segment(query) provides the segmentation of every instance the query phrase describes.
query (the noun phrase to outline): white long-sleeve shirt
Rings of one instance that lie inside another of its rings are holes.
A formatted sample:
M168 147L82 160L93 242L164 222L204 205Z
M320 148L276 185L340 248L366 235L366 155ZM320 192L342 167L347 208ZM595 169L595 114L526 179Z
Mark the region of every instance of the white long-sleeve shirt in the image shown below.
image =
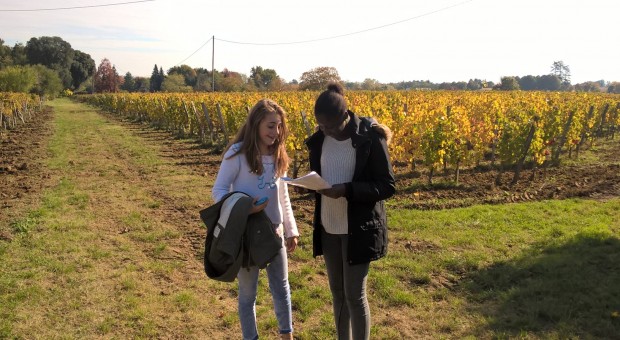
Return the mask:
M266 196L270 200L265 208L265 212L273 224L283 224L286 238L299 236L299 234L292 210L291 204L288 192L287 184L275 175L275 168L273 156L262 156L263 173L260 175L251 172L249 165L244 154L240 153L230 158L229 157L239 149L241 144L238 143L231 146L231 148L225 153L212 190L212 197L216 203L223 198L226 194L232 191L239 191L247 194L254 198L259 199Z

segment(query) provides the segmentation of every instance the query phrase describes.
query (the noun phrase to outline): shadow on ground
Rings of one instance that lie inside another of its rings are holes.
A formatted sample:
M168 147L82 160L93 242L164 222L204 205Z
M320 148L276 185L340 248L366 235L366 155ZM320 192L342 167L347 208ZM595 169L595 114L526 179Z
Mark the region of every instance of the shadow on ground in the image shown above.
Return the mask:
M524 333L542 338L550 336L564 338L591 338L620 339L620 240L609 235L590 234L578 236L566 243L559 245L540 244L534 247L516 260L497 264L467 276L460 287L470 302L469 311L488 320L485 328L476 330L479 335L492 334L500 338L522 337Z

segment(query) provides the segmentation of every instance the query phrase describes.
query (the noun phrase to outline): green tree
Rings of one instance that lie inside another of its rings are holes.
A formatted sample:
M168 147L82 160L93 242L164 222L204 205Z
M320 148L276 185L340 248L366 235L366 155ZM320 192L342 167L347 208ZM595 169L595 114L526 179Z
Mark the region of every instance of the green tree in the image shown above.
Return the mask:
M467 87L468 83L464 82L445 82L438 85L439 90L440 89L447 90L463 90L467 89Z
M570 69L568 65L565 65L563 61L554 61L551 67L551 74L554 75L558 76L563 83L567 83L570 84L570 80L571 74Z
M64 88L72 88L73 82L70 69L74 59L75 53L70 44L59 37L42 37L40 38L31 38L27 43L25 49L29 64L33 65L40 64L57 71L62 80Z
M536 90L538 89L538 85L537 78L531 75L526 76L518 79L520 89L526 91L531 91Z
M130 92L134 92L136 89L136 84L134 78L130 72L127 72L124 77L124 81L123 83L120 87L121 90L124 90Z
M4 45L4 41L0 38L0 69L10 66L24 65L28 65L28 61L24 45L20 43L16 43L12 49L9 45Z
M278 76L277 76L272 80L271 80L267 86L267 90L270 91L281 91L288 90L292 87L287 84L286 84L284 80Z
M90 77L94 74L96 67L95 62L90 55L85 53L78 50L75 50L74 58L71 64L70 71L72 79L72 89L77 89Z
M193 90L197 91L208 92L212 91L212 80L211 75L210 75L206 73L199 73L197 76L197 80Z
M32 67L35 72L36 76L36 80L34 85L31 91L37 94L42 97L45 96L53 98L60 94L63 89L63 85L61 80L57 72L42 65L34 65L30 67Z
M500 89L505 91L518 90L520 89L519 84L516 78L514 77L502 77L501 80Z
M607 88L607 93L620 93L620 82L611 82Z
M311 70L305 72L301 75L300 79L299 90L324 90L330 82L336 82L340 83L342 82L339 75L337 70L333 67L318 67Z
M357 90L361 90L361 83L358 82L346 81L343 85L346 90L350 91Z
M212 77L211 74L213 73L206 69L202 68L199 68L195 69L197 75L196 78L196 82L194 86L194 90L197 91L209 92L213 90L212 87ZM216 73L217 75L217 70Z
M29 92L35 85L37 81L35 71L31 67L25 66L9 66L0 70L0 92Z
M183 76L185 85L193 87L196 85L197 75L197 74L196 70L187 65L180 65L182 66L177 66L173 67L168 70L168 76L172 75L173 74L178 74Z
M134 88L136 92L149 92L150 90L150 78L144 77L135 77L133 78L134 82Z
M260 91L269 90L277 90L281 88L283 84L283 82L277 74L275 70L271 69L264 69L260 66L252 67L251 72L249 78L249 82L256 87L256 89Z
M361 89L364 90L373 90L373 91L381 89L381 84L375 79L366 78L362 83L361 85Z
M239 73L231 71L224 69L221 74L222 75L221 79L219 83L219 89L216 82L216 90L220 91L229 92L239 92L245 90L245 86L247 82L243 75Z
M537 84L538 84L537 88L538 90L549 91L556 91L560 90L562 84L561 80L558 76L554 75L544 75L537 78Z
M486 85L484 81L476 78L477 79L470 79L467 84L466 87L467 90L471 90L476 91L474 90L479 90L485 87Z
M162 85L166 77L163 70L163 67L160 67L158 75L159 79L159 84L160 90Z
M24 45L20 43L18 43L13 46L11 53L11 56L13 61L13 65L28 65L28 57L27 59L26 49Z
M223 91L223 87L222 83L224 78L223 72L219 72L217 69L212 72L204 73L205 74L200 73L197 82L197 86L201 88L206 88L205 92L206 91ZM227 71L226 69L223 71Z
M394 84L394 87L398 90L422 89L428 90L435 89L436 89L437 85L427 80L425 81L413 81L401 82Z
M0 38L0 70L9 66L12 66L13 64L12 54L12 50L10 46L8 46L4 45L4 40Z
M162 84L162 91L167 92L192 92L192 87L185 84L185 78L180 74L175 73L167 76L164 80Z
M156 92L161 91L161 88L163 80L163 70L160 75L160 71L155 63L150 79L150 92Z
M579 83L581 84L576 84L574 87L575 91L580 92L601 92L601 89L600 82L596 82L590 81L589 82Z

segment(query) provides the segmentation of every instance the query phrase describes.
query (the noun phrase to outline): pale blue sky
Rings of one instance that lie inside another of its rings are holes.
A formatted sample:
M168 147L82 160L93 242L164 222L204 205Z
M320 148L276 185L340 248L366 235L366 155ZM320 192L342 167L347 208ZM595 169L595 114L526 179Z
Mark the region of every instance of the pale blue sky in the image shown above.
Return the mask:
M302 73L318 66L335 66L343 80L360 81L370 77L383 83L414 80L429 80L433 82L464 81L475 78L498 82L501 76L543 75L549 73L552 62L561 60L571 68L572 83L601 80L620 81L620 31L617 17L620 12L620 0L445 0L351 1L316 0L310 1L268 0L259 1L241 0L160 0L116 6L50 11L10 11L6 10L85 6L118 3L122 0L0 0L0 37L11 47L17 42L26 43L31 37L60 36L74 48L91 55L98 65L103 58L108 58L122 75L129 71L135 76L150 76L154 63L167 69L180 63L211 69L212 43L184 60L215 35L215 68L221 70L225 68L249 75L253 65L274 69L285 80L299 79ZM305 43L274 45L254 45L229 43L221 40L264 44L296 42L340 36L347 36Z

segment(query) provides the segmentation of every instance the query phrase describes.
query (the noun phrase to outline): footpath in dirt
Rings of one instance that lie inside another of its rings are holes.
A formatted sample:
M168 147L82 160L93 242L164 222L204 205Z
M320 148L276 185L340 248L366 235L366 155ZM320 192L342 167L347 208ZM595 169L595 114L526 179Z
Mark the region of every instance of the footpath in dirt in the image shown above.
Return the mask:
M92 178L90 173L69 171L76 168L76 162L86 163L102 159L109 163L114 158L122 159L127 168L118 171L126 181L141 187L140 179L145 179L144 169L135 169L131 161L132 155L123 155L123 150L117 148L116 141L112 140L113 136L97 136L101 138L109 137L102 149L95 150L98 154L89 151L97 148L91 145L88 132L77 131L78 140L77 145L81 152L74 155L74 159L69 159L65 167L56 169L56 174L45 164L46 160L54 156L47 147L54 132L53 120L55 112L48 106L44 111L26 124L18 124L17 127L0 136L0 212L0 224L7 224L34 204L44 190L52 185L51 176L72 175L79 177ZM163 146L157 151L165 158L174 159L173 163L178 166L193 165L202 169L218 169L207 159L193 159L188 158L183 161L177 161L184 156L183 149L192 149L196 147L191 141L179 142L171 138L167 133L143 129L131 124L126 124L127 128L148 141ZM196 216L190 221L184 213L189 209L182 204L176 205L167 195L167 189L147 184L146 189L154 192L154 197L166 202L171 208L166 217L180 220L182 225L194 224L198 221ZM199 247L198 243L203 236L201 230L193 230L198 234L190 236L193 244ZM215 175L215 172L195 171L200 176ZM213 162L219 162L219 156L211 157ZM113 124L122 123L116 120ZM74 115L80 112L72 111ZM208 189L201 192L208 193ZM207 197L205 203L211 199Z
M229 333L227 319L237 314L233 286L207 282L201 262L204 233L197 211L210 204L211 174L195 173L179 168L175 154L195 148L191 142L168 140L176 145L172 149L161 133L125 127L88 107L65 99L58 99L50 103L51 108L26 125L10 131L0 142L0 241L1 271L12 274L1 281L0 337L78 338L93 335L120 337L198 337L200 333L222 338ZM216 309L218 318L204 311Z

